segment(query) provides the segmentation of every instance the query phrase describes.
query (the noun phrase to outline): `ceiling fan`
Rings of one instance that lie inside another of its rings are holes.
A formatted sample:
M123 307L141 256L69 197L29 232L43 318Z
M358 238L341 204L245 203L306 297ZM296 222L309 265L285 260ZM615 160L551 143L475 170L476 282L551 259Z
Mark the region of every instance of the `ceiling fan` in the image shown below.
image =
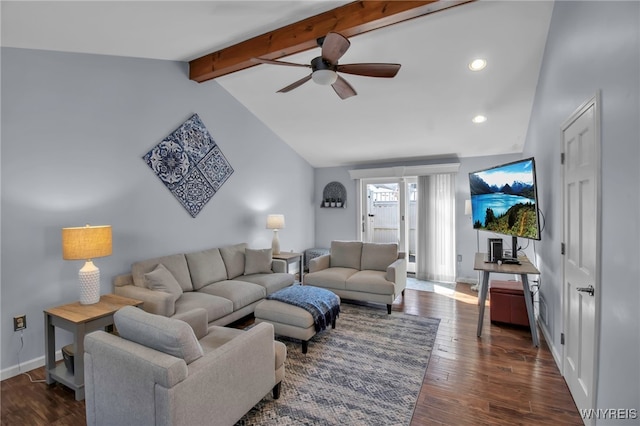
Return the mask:
M278 93L286 93L311 80L321 85L331 85L341 99L346 99L357 94L353 87L343 78L336 73L338 72L373 77L393 78L400 69L401 64L381 63L363 63L339 65L338 60L343 56L350 46L350 41L339 33L331 32L324 37L318 39L318 43L321 48L321 56L314 58L309 65L261 58L253 58L253 61L268 64L311 68L311 74L279 90Z

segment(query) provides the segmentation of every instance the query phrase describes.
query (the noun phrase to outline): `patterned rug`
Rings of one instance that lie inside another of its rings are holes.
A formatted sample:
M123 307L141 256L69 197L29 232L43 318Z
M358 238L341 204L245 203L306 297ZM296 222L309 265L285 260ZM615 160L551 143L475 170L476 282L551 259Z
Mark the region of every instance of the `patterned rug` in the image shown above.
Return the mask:
M268 425L409 425L433 347L440 320L394 312L388 316L384 307L371 307L342 303L336 328L320 332L309 343L308 354L302 354L300 341L278 338L287 345L286 371L280 399L273 401L271 393L266 397L238 422L236 426Z

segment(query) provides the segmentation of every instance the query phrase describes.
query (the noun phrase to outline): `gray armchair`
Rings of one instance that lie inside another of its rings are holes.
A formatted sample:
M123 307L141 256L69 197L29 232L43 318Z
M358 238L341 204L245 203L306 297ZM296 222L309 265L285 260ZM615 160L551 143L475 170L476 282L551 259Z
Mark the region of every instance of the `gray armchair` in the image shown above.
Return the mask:
M168 318L148 313L138 308L129 307L119 310L113 318L120 337L99 330L85 337L85 390L87 425L232 425L272 390L274 398L278 398L284 373L285 345L274 341L273 325L262 323L246 331L216 326L207 326L207 316L204 308L190 311L178 317Z

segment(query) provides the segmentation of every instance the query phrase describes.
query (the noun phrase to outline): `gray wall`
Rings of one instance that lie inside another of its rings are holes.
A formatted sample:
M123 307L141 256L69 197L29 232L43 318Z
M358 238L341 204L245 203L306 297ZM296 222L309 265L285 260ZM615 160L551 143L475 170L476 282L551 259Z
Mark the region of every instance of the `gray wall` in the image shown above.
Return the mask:
M357 238L357 227L359 223L356 216L357 212L357 190L355 180L350 179L349 172L354 167L332 167L328 168L321 168L315 169L315 197L314 201L315 215L315 237L316 247L321 248L329 248L332 240L353 240ZM339 208L324 208L320 207L322 199L324 187L329 183L335 181L339 182L345 187L347 194L346 207L341 209Z
M598 379L597 408L640 408L640 287L639 283L640 199L637 189L640 183L638 163L640 159L640 2L589 2L557 1L555 5L525 147L525 155L535 155L538 169L539 194L547 216L547 225L538 254L541 273L541 295L549 309L548 324L542 324L555 356L561 358L560 332L564 332L562 314L562 257L559 250L562 239L562 175L559 160L562 144L560 130L563 123L583 103L600 90L602 120L601 133L602 149L601 160L602 182L602 251L599 374ZM637 424L638 420L617 420L597 424Z
M272 231L265 229L267 213L284 213L287 227L279 232L282 250L300 250L314 245L314 169L215 82L198 84L189 80L185 63L2 48L1 245L1 368L3 373L18 363L21 335L12 331L12 317L26 313L28 326L19 360L23 363L44 356L43 309L78 300L77 274L83 262L62 260L60 235L62 227L109 223L113 228L113 256L94 260L102 273L101 293L112 292L111 277L128 271L132 262L154 256L245 242L254 247L271 247ZM193 219L140 158L193 113L198 113L235 171L197 217ZM60 331L58 348L70 341L68 333Z

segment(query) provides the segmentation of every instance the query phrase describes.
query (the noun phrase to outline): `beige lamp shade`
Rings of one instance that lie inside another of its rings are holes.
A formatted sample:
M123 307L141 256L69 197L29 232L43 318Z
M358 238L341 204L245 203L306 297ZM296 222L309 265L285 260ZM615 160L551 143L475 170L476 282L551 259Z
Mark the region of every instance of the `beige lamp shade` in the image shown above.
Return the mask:
M86 305L100 302L100 273L99 268L94 265L91 259L101 257L112 255L112 231L111 226L91 226L87 224L85 227L62 228L62 243L63 259L68 260L86 260L85 264L80 270L78 276L79 276L80 304Z
M270 214L267 218L267 223L266 228L269 229L281 229L285 228L285 220L284 215L280 214Z
M100 226L93 226L87 225L83 227L62 228L62 245L63 259L68 260L85 260L112 255L112 229L110 225Z

